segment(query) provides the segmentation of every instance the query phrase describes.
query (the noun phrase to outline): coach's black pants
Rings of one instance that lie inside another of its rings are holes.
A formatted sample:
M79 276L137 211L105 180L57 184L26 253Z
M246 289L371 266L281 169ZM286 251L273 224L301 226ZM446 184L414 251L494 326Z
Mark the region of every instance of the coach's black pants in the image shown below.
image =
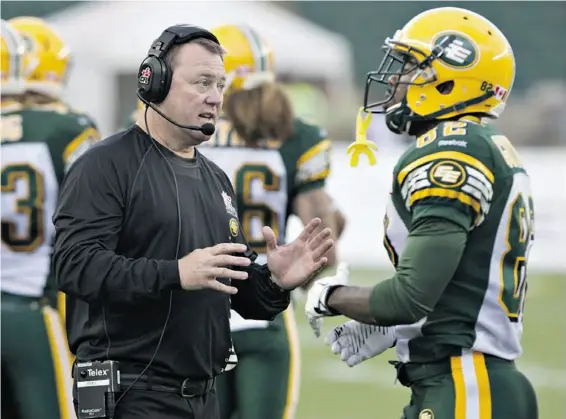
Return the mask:
M215 388L214 388L204 395L190 398L183 398L177 393L154 391L155 390L130 389L117 405L114 419L219 419L219 411ZM76 401L75 402L75 410L78 411Z

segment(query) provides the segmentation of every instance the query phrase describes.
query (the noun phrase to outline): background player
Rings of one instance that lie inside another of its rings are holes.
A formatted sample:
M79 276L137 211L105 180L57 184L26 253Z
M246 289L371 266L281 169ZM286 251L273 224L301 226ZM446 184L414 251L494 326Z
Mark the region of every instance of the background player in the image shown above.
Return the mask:
M68 350L61 317L57 311L56 287L50 274L50 262L54 230L51 219L58 194L59 185L67 169L82 152L101 136L88 116L74 111L60 100L70 63L70 54L62 39L42 19L22 17L2 22L2 112L1 117L2 147L2 251L1 255L2 325L2 413L17 408L22 419L50 419L75 417L71 394L71 356Z
M225 25L212 30L227 52L224 59L228 79L223 118L218 122L214 136L198 150L216 163L230 176L238 197L237 208L244 235L260 259L264 259L265 247L261 233L262 226L269 225L279 236L280 242L284 242L287 218L294 213L304 222L318 216L334 231L342 231L345 222L339 211L334 213L332 202L325 190L325 181L329 174L331 144L324 131L295 117L289 100L280 85L275 82L273 52L256 31L247 26ZM238 358L238 367L220 376L217 385L222 418L230 418L235 412L240 419L292 418L297 401L299 378L299 347L293 309L289 308L272 322L245 320L232 311L231 325L234 345ZM329 266L336 264L336 255L334 251L328 255Z
M504 110L515 77L515 61L512 49L504 35L488 20L473 12L456 8L439 8L420 13L385 43L386 55L377 71L369 73L366 90L377 82L388 86L387 98L377 103L365 103L368 112L386 113L387 126L395 133L407 132L417 139L396 164L391 195L386 214L384 244L396 269L395 276L371 288L346 287L335 284L347 278L347 272L315 282L308 296L306 310L311 322L321 315L342 314L361 322L383 326L395 326L399 381L412 389L411 403L404 409L404 418L512 419L536 419L538 415L536 396L529 380L517 370L514 361L522 352L521 344L524 301L527 289L526 266L534 235L534 210L529 178L511 142L485 120L498 118ZM361 334L353 333L349 339L355 341Z

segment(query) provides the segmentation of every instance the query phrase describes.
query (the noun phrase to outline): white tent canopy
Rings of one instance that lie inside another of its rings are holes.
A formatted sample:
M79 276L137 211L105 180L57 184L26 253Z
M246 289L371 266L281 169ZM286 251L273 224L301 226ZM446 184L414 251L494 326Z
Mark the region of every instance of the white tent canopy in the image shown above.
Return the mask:
M68 43L74 57L75 65L69 81L68 99L94 116L104 131L110 129L116 89L115 83L116 75L136 72L151 43L166 27L181 23L193 23L207 28L226 23L247 23L256 28L273 47L278 72L300 77L314 77L327 80L330 84L348 88L352 83L352 60L351 49L345 38L281 8L268 3L252 1L214 2L139 1L101 2L96 1L73 7L51 16L49 20Z
M73 51L86 51L102 59L109 65L121 70L136 69L151 43L166 27L179 23L193 23L207 28L226 23L248 23L257 29L274 48L279 70L295 74L321 76L331 78L348 76L351 69L350 47L345 39L279 7L259 2L178 2L123 1L119 2L96 2L72 8L53 16L50 20L69 43Z

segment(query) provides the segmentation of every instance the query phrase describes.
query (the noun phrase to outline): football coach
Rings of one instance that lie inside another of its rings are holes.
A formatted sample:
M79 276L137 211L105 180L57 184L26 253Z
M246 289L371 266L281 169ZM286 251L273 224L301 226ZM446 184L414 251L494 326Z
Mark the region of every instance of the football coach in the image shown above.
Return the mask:
M212 135L221 109L226 76L223 63L223 50L215 36L204 29L186 24L167 28L152 45L138 72L138 96L146 106L145 113L131 128L100 141L75 162L64 179L53 220L56 231L53 266L60 290L66 294L66 325L70 349L76 356L74 371L74 402L78 417L114 417L118 419L171 419L178 418L215 419L219 415L215 392L215 377L224 371L231 353L229 321L230 306L247 319L270 320L289 306L291 290L306 282L327 263L325 254L333 246L330 229L317 232L321 220L313 219L293 243L278 246L276 234L267 226L262 229L267 245L267 265L258 265L241 232L234 192L228 177L221 169L198 152L196 147Z

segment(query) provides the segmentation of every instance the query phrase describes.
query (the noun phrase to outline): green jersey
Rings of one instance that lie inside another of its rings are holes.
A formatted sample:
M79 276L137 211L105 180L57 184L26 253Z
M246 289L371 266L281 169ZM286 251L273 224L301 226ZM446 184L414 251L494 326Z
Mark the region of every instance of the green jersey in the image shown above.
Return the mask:
M522 317L527 284L526 268L529 250L534 238L534 210L529 177L510 141L491 126L464 118L458 121L444 122L420 137L402 156L395 168L393 185L385 220L385 247L394 265L404 248L412 223L423 217L438 217L452 221L469 231L466 247L456 272L432 312L426 317L412 325L397 326L397 354L402 362L427 362L459 353L461 347L507 359L516 359L521 353Z
M250 148L240 139L228 121L222 119L217 123L215 133L210 140L197 147L200 152L218 165L226 172L235 188L237 199L236 205L242 231L250 246L258 255L258 263L266 263L266 246L262 233L262 226L270 226L277 236L280 243L284 240L288 216L292 214L295 197L304 192L323 187L330 172L330 161L331 143L325 132L318 127L297 119L294 124L294 134L283 142L266 140L258 147ZM232 317L233 330L254 327L264 327L268 322L245 321L233 312Z
M1 288L3 292L39 298L45 294L50 270L50 260L54 235L54 228L51 221L59 191L59 186L67 169L92 143L101 137L93 123L87 116L73 112L65 105L59 102L40 105L25 106L17 102L3 103L1 116L2 138L2 166L1 170L2 190L2 279Z

